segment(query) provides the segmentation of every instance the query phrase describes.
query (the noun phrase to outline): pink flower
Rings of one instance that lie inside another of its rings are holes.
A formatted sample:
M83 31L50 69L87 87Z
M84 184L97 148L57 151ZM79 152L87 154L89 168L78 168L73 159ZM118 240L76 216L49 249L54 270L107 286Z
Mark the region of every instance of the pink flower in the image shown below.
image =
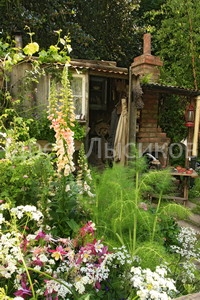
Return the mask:
M38 258L34 260L33 261L33 265L38 266L43 266L44 265L42 261Z
M47 297L44 299L49 300L57 300L59 299L57 295L57 292L51 288L50 291L47 287L44 293L44 297L45 296ZM44 280L44 282L48 284L49 280Z
M92 221L88 221L90 222L87 222L85 226L83 226L80 230L80 234L83 238L86 234L90 234L94 235L94 231L96 230L95 225Z
M18 289L14 294L15 296L19 296L25 299L26 299L26 296L32 296L32 292L30 291L30 287L29 289L24 281L22 281L21 284L21 288Z
M81 264L83 262L91 261L91 259L94 260L96 265L100 265L103 261L106 253L107 255L108 253L108 247L103 245L102 243L101 245L99 240L98 243L95 239L92 243L88 243L84 246L80 248L79 252L77 254L77 258L76 262L77 264Z
M26 252L27 251L27 247L29 243L27 239L26 238L25 236L20 245L20 247L22 250L22 251Z
M45 248L47 247L41 248L43 247L37 247L32 250L34 256L36 256L42 253L45 253L47 249Z
M65 252L62 246L57 246L55 250L47 250L53 254L51 255L57 262L60 258L60 260L63 260L63 256L67 254L66 250Z
M45 239L46 235L47 234L42 231L41 231L39 232L38 233L35 239L37 240L41 239Z
M100 282L97 281L95 284L95 288L99 290L101 289L101 286Z
M146 203L142 202L140 202L138 206L140 206L138 207L146 211L148 210L148 207Z

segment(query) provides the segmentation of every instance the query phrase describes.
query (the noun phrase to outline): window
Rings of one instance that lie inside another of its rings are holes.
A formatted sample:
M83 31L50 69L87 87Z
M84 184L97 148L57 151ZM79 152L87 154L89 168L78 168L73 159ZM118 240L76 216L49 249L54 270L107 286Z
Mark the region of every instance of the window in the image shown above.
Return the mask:
M107 106L107 80L106 78L96 77L91 77L90 82L90 108L93 110L106 110Z
M73 98L75 109L76 119L84 119L85 115L85 76L83 75L74 74L72 79L71 82L71 86Z

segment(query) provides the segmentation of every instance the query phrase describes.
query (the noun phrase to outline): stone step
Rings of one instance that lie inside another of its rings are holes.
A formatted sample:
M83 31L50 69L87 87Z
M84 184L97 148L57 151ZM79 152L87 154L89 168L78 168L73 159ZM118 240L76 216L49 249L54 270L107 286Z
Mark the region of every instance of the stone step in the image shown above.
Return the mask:
M149 127L148 124L157 124L158 123L156 119L151 116L149 116L149 117L144 119L143 117L141 121L140 120L141 127Z
M194 294L190 294L173 299L175 300L199 300L200 298L200 293L196 293Z
M199 236L200 234L200 227L196 225L194 225L194 224L189 221L191 220L180 220L176 222L178 223L178 225L182 227L188 227L194 229L198 234Z
M160 138L164 138L168 137L166 135L166 133L160 132L156 130L152 131L146 132L139 132L137 135L138 138L146 138L151 137Z
M156 115L157 118L158 114L158 110L157 105L151 105L153 106L148 105L150 106L146 107L142 110L142 114L143 118L147 116L147 117L149 116Z
M165 136L161 137L137 137L137 143L158 143L156 144L160 143L158 144L166 143L170 143L170 139Z
M190 215L188 220L186 221L190 224L198 228L199 228L199 232L200 230L200 214L197 214L192 212L192 214ZM187 206L191 211L198 205L190 201L187 202Z
M199 231L200 229L200 215L195 214L191 214L191 216L189 218L190 223L194 225L195 226L199 227Z
M158 128L158 125L156 121L154 120L152 120L152 122L145 123L141 123L139 124L140 128Z
M158 132L162 132L162 129L160 127L156 127L158 126L151 128L153 127L146 127L142 126L144 127L140 127L140 132L152 132L152 130L154 130Z
M183 220L179 220L178 222L180 226L189 227L193 228L195 231L199 233L200 236L200 215L198 214L193 213L192 211L197 205L189 200L188 200L186 204L186 207L190 209L191 211L191 215L187 218L189 219Z

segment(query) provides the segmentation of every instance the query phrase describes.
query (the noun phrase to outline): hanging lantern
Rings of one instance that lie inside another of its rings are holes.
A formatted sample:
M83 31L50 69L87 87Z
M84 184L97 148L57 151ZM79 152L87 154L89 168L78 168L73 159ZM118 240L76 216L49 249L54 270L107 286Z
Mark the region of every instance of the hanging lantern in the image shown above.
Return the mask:
M186 120L185 126L188 127L194 127L195 111L193 105L190 104L186 111L185 116L185 122Z

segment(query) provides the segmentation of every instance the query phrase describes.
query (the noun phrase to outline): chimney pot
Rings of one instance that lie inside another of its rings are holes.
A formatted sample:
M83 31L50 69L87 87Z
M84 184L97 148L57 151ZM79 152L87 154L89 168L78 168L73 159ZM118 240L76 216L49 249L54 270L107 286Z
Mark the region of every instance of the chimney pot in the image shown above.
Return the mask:
M152 78L149 79L151 83L154 82L154 83L159 81L160 73L159 66L160 68L163 64L163 63L158 56L155 56L151 54L151 33L147 33L143 35L143 54L137 57L135 57L133 62L131 65L132 70L132 74L143 76L148 75Z
M151 35L150 33L146 33L145 35L144 33L143 40L143 54L146 55L151 55Z

